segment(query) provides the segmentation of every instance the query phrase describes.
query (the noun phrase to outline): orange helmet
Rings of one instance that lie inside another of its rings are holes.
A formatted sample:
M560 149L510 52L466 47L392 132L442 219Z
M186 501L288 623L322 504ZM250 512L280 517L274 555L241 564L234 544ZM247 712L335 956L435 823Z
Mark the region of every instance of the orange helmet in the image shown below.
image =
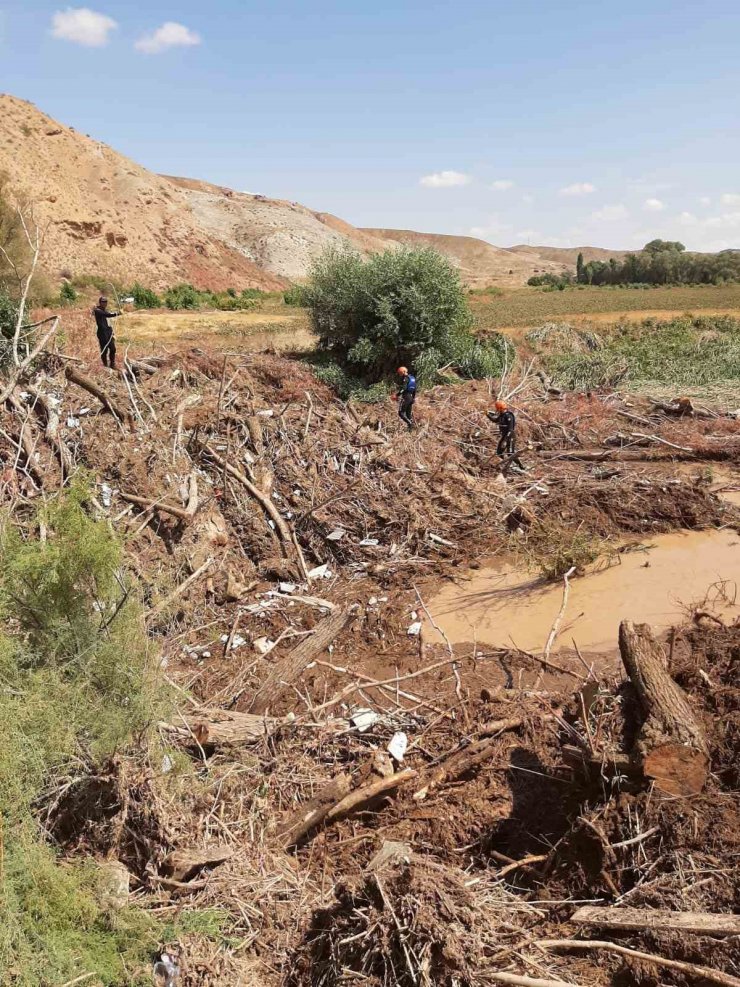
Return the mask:
M507 403L501 399L495 401L495 409L500 412L507 410Z
M407 375L408 373L408 369L404 366L400 366L396 372L400 375Z

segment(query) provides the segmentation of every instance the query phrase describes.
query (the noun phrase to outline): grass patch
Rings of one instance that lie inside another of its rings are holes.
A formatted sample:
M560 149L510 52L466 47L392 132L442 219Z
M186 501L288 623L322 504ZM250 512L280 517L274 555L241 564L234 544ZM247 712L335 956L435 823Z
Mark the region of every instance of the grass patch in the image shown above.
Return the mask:
M577 574L581 575L601 557L613 555L613 551L607 541L582 528L575 529L546 520L535 523L528 531L525 539L519 549L523 563L529 570L538 570L546 580L554 581L562 578L571 568L575 568Z

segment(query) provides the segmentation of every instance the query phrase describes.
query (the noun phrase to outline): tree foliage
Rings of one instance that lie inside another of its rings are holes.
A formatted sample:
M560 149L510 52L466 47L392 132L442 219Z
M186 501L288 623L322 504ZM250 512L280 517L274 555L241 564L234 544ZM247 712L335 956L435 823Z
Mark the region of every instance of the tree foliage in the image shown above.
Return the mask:
M321 349L346 371L368 384L394 373L399 364L409 366L429 381L441 366L452 364L473 373L495 373L500 364L499 348L478 343L469 333L471 319L464 289L458 273L442 255L431 249L404 249L376 254L365 260L355 253L331 249L318 258L313 267L304 294Z
M593 260L581 266L576 280L582 284L605 285L646 284L652 285L671 284L717 284L740 280L740 253L729 250L714 254L687 252L683 244L677 241L665 241L657 239L647 243L641 252L627 254L622 261L612 258L607 262Z

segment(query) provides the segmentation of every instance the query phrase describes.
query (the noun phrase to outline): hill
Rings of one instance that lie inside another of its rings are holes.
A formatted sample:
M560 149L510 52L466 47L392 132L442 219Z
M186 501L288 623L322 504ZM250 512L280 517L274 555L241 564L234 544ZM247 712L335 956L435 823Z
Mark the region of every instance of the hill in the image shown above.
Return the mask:
M621 261L629 251L619 250L610 250L603 248L588 246L584 246L568 248L552 247L544 245L532 246L521 244L509 248L510 251L521 255L536 255L544 261L552 262L575 270L578 254L583 252L584 262L595 261L607 261L613 257Z
M473 287L480 287L491 284L520 285L535 273L550 271L560 273L564 262L555 262L536 253L536 248L531 252L501 248L474 237L415 232L407 230L365 228L363 232L373 237L382 239L388 242L412 246L425 245L433 247L447 256L459 269L464 280Z

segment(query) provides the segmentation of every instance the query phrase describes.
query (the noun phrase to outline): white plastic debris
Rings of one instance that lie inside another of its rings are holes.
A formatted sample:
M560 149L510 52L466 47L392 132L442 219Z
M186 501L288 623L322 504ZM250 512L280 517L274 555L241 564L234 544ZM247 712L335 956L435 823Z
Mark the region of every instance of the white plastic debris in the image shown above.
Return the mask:
M234 650L242 646L246 643L246 639L239 634L235 634L232 640L231 646L231 650Z
M66 419L66 424L68 428L75 428L79 427L80 423L79 418L72 416L68 416L67 421Z
M158 983L162 984L162 987L174 987L179 974L179 966L169 954L163 952L159 960L155 962L153 971Z
M258 654L264 655L271 651L274 646L274 642L266 637L261 637L253 640L253 648Z
M104 483L101 486L101 498L103 505L107 508L111 507L112 489L108 484Z
M430 541L434 543L444 545L450 547L455 548L457 547L456 543L450 541L443 538L442 537L430 532L428 536Z
M205 650L201 652L201 657L204 658L211 658L212 654L209 650Z
M89 414L91 410L89 407L84 407L80 409L79 408L78 415L83 416Z
M279 582L279 589L281 593L287 593L289 594L294 593L297 587L295 583L287 582Z
M371 729L374 724L378 721L379 717L378 713L368 708L362 708L355 711L350 718L350 725L360 733L364 733Z
M378 603L378 598L373 596L373 597L369 598L368 603L369 606L376 606Z
M264 410L260 410L255 413L259 416L268 418L274 416L274 409L266 409Z
M171 772L174 766L173 762L169 755L166 754L163 756L161 768L162 774L166 774Z
M310 580L324 578L324 579L331 578L331 572L328 563L325 563L314 568L308 571L307 575Z
M338 528L329 533L326 537L326 540L334 541L338 541L342 539L346 533L344 529Z
M379 540L374 538L366 538L359 543L360 547L374 547L379 545Z
M401 731L395 733L388 744L387 749L391 756L399 763L403 761L408 745L408 738L406 733Z
M415 621L408 627L407 632L407 636L419 636L422 629L422 625L421 621Z

